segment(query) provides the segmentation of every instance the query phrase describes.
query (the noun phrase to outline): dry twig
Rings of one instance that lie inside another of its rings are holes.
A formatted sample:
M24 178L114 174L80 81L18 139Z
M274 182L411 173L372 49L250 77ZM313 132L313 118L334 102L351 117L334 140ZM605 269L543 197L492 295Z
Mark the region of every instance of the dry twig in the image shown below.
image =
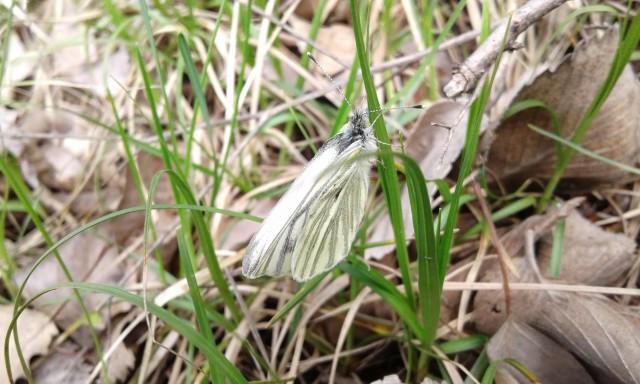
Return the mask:
M507 20L493 31L482 45L462 64L456 67L451 79L443 89L447 97L452 98L471 89L479 78L483 75L487 67L493 63L499 52L508 23ZM534 23L553 10L568 0L531 0L513 12L511 23L506 40L505 49L510 50L517 49L515 39L530 26Z

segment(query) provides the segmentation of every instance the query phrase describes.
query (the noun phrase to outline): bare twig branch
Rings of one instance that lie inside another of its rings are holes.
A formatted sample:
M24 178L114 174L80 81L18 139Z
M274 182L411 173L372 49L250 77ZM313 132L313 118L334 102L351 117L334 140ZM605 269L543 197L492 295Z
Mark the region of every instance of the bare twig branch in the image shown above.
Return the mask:
M507 27L507 22L504 22L493 31L482 45L461 65L455 68L451 79L443 89L447 97L452 98L457 96L461 93L472 89L476 82L484 73L486 69L493 63L497 56ZM531 0L515 11L514 11L505 46L507 50L513 50L518 48L515 39L530 26L547 14L567 1L568 0Z

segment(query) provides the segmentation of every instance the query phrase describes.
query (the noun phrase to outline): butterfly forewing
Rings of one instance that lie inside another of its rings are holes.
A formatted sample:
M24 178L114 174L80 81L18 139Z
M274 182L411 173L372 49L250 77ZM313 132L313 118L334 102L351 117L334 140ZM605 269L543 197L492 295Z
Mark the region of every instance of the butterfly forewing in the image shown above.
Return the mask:
M307 219L310 197L317 194L317 190L322 190L331 180L326 177L326 163L335 161L337 156L336 148L325 144L323 147L303 170L299 177L293 182L290 188L274 207L250 242L243 260L242 270L244 275L251 278L255 278L263 275L278 276L291 272L291 257L299 238L303 235L305 223Z
M354 239L360 222L363 217L368 187L368 163L365 159L365 166L361 164L363 160L357 160L342 167L335 175L333 182L314 199L308 209L308 217L304 227L304 233L297 244L291 260L293 277L298 281L305 281L318 274L332 268L347 255Z

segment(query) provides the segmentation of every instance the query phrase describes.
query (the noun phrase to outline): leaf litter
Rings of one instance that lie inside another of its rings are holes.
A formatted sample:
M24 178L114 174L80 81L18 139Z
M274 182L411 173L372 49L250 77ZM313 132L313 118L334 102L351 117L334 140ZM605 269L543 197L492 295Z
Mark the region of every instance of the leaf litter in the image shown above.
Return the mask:
M501 241L519 274L509 276L509 284L534 283L537 289L500 291L479 289L472 301L469 314L443 306L443 323L458 320L459 330L443 326L444 339L480 330L492 336L486 348L491 360L514 357L522 361L543 382L639 382L638 316L622 298L607 293L606 286L618 286L639 273L634 230L627 228L622 235L618 226L599 227L586 215L593 198L576 209L574 203L528 218L512 217L509 225L501 225ZM65 225L55 233L62 236L87 217L142 204L134 177L122 163L122 147L108 144L113 137L78 116L83 114L113 123L105 93L111 91L130 131L145 138L151 134L136 108L148 114L148 106L136 89L140 89L139 75L125 46L113 47L95 37L76 45L87 34L80 20L93 14L76 13L70 2L59 8L45 1L41 14L65 15L65 23L39 20L31 35L12 33L9 65L3 81L2 99L14 101L26 93L35 107L28 110L0 105L0 126L3 149L14 155L29 186L40 193L57 222ZM58 290L35 302L18 320L22 352L29 361L39 360L32 369L37 382L85 382L97 366L86 326L76 322L83 317L68 291ZM619 31L612 28L578 44L571 56L549 71L524 71L515 59L502 69L529 80L532 73L543 73L517 93L515 102L534 98L545 102L560 118L562 135L569 135L607 73ZM488 151L488 168L505 189L511 191L529 180L547 180L554 163L556 146L551 140L539 137L527 127L530 122L552 131L547 110L522 111L500 122L502 95L495 95L484 126L495 127ZM129 214L77 235L58 249L76 279L140 288L140 254L124 248L141 244L142 214ZM629 66L582 143L586 148L626 164L635 165L638 156L639 92L635 75ZM409 129L405 150L418 161L427 179L455 176L456 165L464 140L466 116L455 129L448 153L440 168L436 169L448 131L429 126L429 122L450 123L464 103L454 101L435 102ZM638 179L634 175L579 154L575 155L560 189L569 196L582 196L588 191L609 189L607 197ZM344 317L330 316L339 304L332 298L349 287L346 275L323 283L304 304L310 312L304 320L313 336L336 345ZM90 309L98 314L97 328L104 346L114 343L135 311L131 306L96 295L84 296ZM502 283L502 276L491 250L477 269L469 269L469 261L483 244L477 238L453 250L458 262L448 270L460 282ZM353 322L357 340L398 331L397 317L373 294L363 297L361 311ZM333 2L320 30L318 44L350 64L355 51L343 23L351 23L339 2ZM273 335L286 351L273 348L273 358L298 356L276 362L278 371L295 374L296 363L307 371L323 371L325 354L314 348L305 361L299 347L283 345L293 315ZM211 229L224 255L237 254L254 230L243 221L222 219ZM136 368L143 345L129 342L119 344L107 365L111 381L125 381ZM250 311L269 315L291 297L292 285L270 282L252 304ZM264 199L252 205L237 185L223 185L222 207L264 215L273 202ZM66 279L52 257L48 257L26 284L28 297ZM8 246L18 254L22 268L15 273L15 282L21 282L32 261L31 255L43 252L43 238L31 235ZM566 220L560 277L548 276L554 240L553 230L559 220ZM145 187L164 163L143 150L135 154ZM177 227L175 211L163 210L152 213L157 233L172 232ZM600 286L602 295L545 290L548 283ZM383 218L374 225L369 241L392 240L387 219ZM228 354L249 373L238 338L230 337ZM368 362L387 357L388 350L372 344L374 351L354 365L360 374ZM310 15L301 9L287 25L298 31L308 32ZM162 244L161 258L169 265L175 261L176 242L170 235ZM287 146L258 137L262 160L273 160L273 150ZM283 170L275 160L266 167L250 169L264 182L272 179L273 169ZM304 140L287 142L297 161L309 154ZM45 54L52 63L39 62L31 53L43 49L41 29L50 31ZM173 202L168 184L163 181L154 202ZM519 382L527 382L521 373L503 364L500 373ZM19 82L37 74L39 79L62 81L53 85L38 81L28 90ZM170 365L160 356L151 364L159 378ZM302 43L288 35L289 52L293 62ZM270 81L280 69L291 79L296 73L292 68L276 68L269 62ZM461 298L457 291L445 291L448 306L455 307ZM164 341L176 350L186 345L170 332ZM323 64L331 73L343 72L344 67L330 60ZM63 342L51 343L58 332L56 326L68 332ZM403 382L399 376L380 376L381 383ZM243 165L231 164L231 171L254 165L239 155ZM246 323L236 330L244 341L250 331ZM2 327L12 318L12 307L5 308ZM622 200L622 211L631 209L636 200ZM167 289L183 287L175 299L187 292L182 280ZM97 142L77 140L76 136L106 138ZM16 356L11 356L12 371L21 372ZM394 249L379 247L371 250L383 256ZM405 212L407 235L411 237L411 217ZM244 294L255 288L240 283L237 290ZM58 100L57 108L43 108L51 100ZM330 124L326 116L313 116L314 120ZM221 82L212 85L219 98ZM164 283L153 277L149 287ZM459 227L464 230L467 218L462 216ZM371 57L380 58L380 52L376 46ZM214 150L201 142L203 153ZM429 182L429 192L435 197L435 186ZM338 374L340 380L351 380L348 374ZM33 328L40 330L39 338L33 339ZM505 301L510 301L510 314L506 313ZM558 46L573 46L564 39ZM403 208L408 208L404 191ZM393 371L402 375L402 366Z
M577 46L574 52L556 68L547 70L536 77L518 93L513 103L531 100L541 101L549 110L543 107L529 108L505 119L495 131L488 155L487 167L493 176L504 185L511 186L518 185L528 179L544 181L549 180L555 164L557 147L552 140L540 135L529 128L530 124L567 137L572 133L607 75L619 41L619 29L612 27L603 32L601 37L597 33ZM626 165L635 166L640 152L640 83L628 64L613 90L595 118L581 144L584 148ZM621 185L637 179L637 175L577 152L567 167L559 191L578 192ZM559 120L560 131L556 132L553 115Z

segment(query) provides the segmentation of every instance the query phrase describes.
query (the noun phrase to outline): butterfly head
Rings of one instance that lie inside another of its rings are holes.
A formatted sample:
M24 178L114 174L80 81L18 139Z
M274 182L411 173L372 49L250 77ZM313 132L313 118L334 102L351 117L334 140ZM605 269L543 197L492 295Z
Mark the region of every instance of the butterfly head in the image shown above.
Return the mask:
M375 149L376 140L371 126L369 122L369 111L362 108L353 109L348 121L341 129L339 133L342 139L340 141L344 147L344 149L349 148L371 149Z

